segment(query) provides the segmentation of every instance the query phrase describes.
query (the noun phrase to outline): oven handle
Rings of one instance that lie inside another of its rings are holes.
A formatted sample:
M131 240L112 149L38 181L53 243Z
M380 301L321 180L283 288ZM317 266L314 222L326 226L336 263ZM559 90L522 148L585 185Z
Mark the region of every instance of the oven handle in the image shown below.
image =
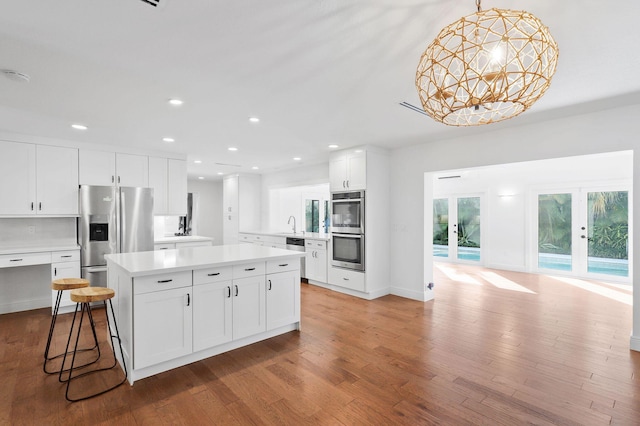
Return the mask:
M336 200L332 200L332 203L346 203L361 202L364 200L360 198L356 199L352 199Z
M347 234L337 233L333 233L332 236L333 237L348 238L356 239L360 239L364 236L361 234Z
M88 267L82 268L88 273L94 273L107 272L107 267L105 266L98 266L94 267Z

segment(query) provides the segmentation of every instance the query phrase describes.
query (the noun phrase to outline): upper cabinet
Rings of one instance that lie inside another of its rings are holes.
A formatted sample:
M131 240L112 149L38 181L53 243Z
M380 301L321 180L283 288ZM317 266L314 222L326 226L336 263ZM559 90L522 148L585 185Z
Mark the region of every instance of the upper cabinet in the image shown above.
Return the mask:
M361 190L366 189L366 152L362 150L352 151L349 150L332 153L330 160L330 191Z
M78 215L78 150L73 148L47 146L3 141L0 145L0 167L7 178L0 181L0 214L7 215Z
M149 187L149 164L147 156L80 149L80 155L79 165L79 183L82 185L98 185L105 186L114 185L132 187Z
M187 168L186 161L156 157L149 157L149 187L154 188L154 215L177 215L182 216L186 215L187 209Z

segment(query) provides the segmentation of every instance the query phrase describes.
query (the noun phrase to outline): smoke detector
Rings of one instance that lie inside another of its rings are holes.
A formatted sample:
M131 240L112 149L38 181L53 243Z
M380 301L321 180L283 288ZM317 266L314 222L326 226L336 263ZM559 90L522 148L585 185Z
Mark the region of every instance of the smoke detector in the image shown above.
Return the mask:
M20 82L29 82L30 80L30 76L26 74L13 70L0 70L5 77L13 81Z

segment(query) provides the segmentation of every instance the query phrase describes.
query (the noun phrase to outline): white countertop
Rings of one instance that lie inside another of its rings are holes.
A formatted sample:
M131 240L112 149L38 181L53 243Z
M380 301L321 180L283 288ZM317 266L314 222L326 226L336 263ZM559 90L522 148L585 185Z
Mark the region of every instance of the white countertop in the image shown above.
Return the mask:
M304 257L306 253L302 252L247 244L240 244L236 245L228 245L204 247L198 247L146 252L128 253L105 255L109 267L113 262L126 270L132 277L150 275L165 272L174 272L205 268L215 266L221 266L245 263L253 261L259 261L278 260L293 257Z
M53 243L51 244L45 244L34 246L35 245L16 246L16 245L4 247L0 245L0 255L10 254L27 253L47 252L56 251L78 250L81 248L76 244L66 244L60 245L60 243Z
M191 235L189 236L167 236L154 239L154 243L159 244L165 243L188 242L212 241L213 241L213 238L200 236Z
M295 232L297 233L289 232L283 232L261 231L240 231L240 233L247 234L252 234L270 236L283 237L300 238L314 240L319 240L326 241L330 240L330 234L325 233L303 232Z

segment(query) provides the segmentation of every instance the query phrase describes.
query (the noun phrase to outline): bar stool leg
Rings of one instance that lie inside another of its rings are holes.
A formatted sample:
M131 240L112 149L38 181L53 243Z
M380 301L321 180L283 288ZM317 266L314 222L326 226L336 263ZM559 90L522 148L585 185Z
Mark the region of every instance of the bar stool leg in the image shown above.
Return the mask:
M90 303L79 303L76 305L81 305L81 315L80 322L76 336L75 348L73 354L66 387L65 398L71 402L75 402L91 398L105 393L123 384L127 378L127 370L123 350L111 299L108 299L113 321L113 329L112 327L110 317L107 310L107 301L103 300L104 310L107 322L107 329L111 344L113 356L113 365L106 367L84 372L80 374L73 376L76 351L83 321L84 313L86 311L89 318L91 315L91 310ZM112 369L118 364L115 349L114 340L117 340L119 346L124 374L123 380L106 389L78 398L69 398L69 389L72 381L84 376L95 373ZM72 331L67 344L67 351L70 343ZM114 328L116 334L112 333ZM78 307L76 306L76 314ZM75 321L75 313L74 315L74 323Z
M58 315L58 314L63 293L63 291L58 289L51 321L49 333L44 354L43 371L47 374L54 374L59 373L59 370L53 371L47 370L47 363L64 355L63 353L53 356L49 356L50 348ZM98 351L97 357L95 360L81 366L76 367L78 368L93 364L99 360L100 356L100 350L95 330L95 325L91 317L92 328L94 337L94 346L90 348L84 348L79 351L91 351L97 349ZM64 361L60 368L64 370Z

